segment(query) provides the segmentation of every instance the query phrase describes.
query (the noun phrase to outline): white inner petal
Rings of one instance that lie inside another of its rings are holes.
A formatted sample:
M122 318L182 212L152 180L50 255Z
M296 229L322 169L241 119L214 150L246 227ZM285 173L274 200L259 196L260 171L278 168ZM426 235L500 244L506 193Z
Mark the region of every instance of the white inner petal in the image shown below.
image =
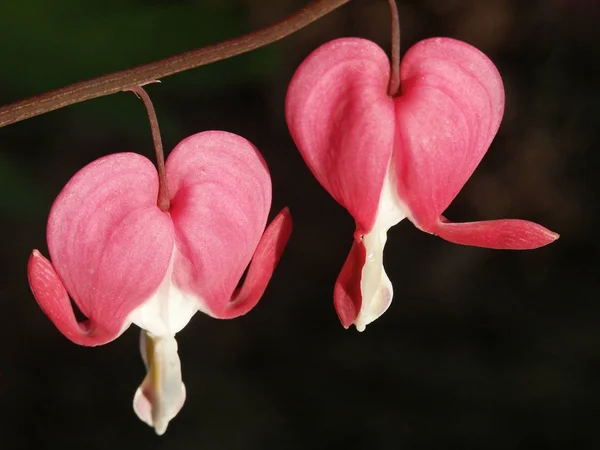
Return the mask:
M140 419L153 427L158 435L162 435L166 430L169 423L178 413L184 404L186 396L185 386L182 381L181 366L177 351L178 347L174 336L164 336L156 338L141 330L140 350L148 371L147 375L135 394L133 404L134 410Z
M390 305L393 297L393 287L383 267L383 254L388 229L407 217L407 210L397 195L393 157L385 177L374 227L371 231L363 236L363 240L366 250L366 261L361 273L361 288L362 302L361 309L354 323L358 331L364 331L367 325L382 315Z
M154 428L157 434L162 434L166 431L169 421L175 417L183 405L186 396L185 387L182 381L181 368L175 334L183 329L198 310L203 309L204 300L192 294L184 293L173 284L173 266L178 250L174 247L170 262L166 273L156 292L141 305L130 313L127 323L133 323L142 329L140 348L147 371L147 375L135 394L133 403L134 409L139 418Z
M193 294L185 293L173 284L173 267L175 256L178 250L174 248L169 267L157 291L141 305L130 313L128 321L147 331L155 337L166 336L173 336L187 325L191 318L205 302Z

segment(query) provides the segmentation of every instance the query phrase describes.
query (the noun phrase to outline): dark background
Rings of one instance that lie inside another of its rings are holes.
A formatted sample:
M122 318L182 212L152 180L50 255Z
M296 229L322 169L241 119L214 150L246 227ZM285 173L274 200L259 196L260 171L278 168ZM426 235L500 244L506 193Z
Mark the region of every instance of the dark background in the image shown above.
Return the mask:
M295 220L293 236L265 296L251 314L233 321L219 321L197 314L178 338L188 401L161 439L136 418L131 407L132 395L144 376L135 326L111 344L97 348L82 348L65 339L39 309L26 282L26 261L33 248L45 249L45 224L52 201L75 171L109 152L134 151L152 157L153 149L145 111L133 94L121 93L73 106L0 129L1 298L0 323L0 449L334 449L445 449L596 448L600 401L600 304L598 296L599 155L599 2L595 0L399 0L403 52L416 41L433 36L449 36L469 42L490 56L503 76L507 98L505 118L487 156L445 215L458 221L515 217L537 221L562 235L555 244L532 252L512 252L462 247L425 234L405 221L391 230L385 255L387 271L395 287L395 300L387 313L361 333L341 328L332 305L332 288L350 247L354 221L311 177L287 132L283 111L286 86L299 62L320 44L340 36L362 36L389 48L389 14L385 0L355 0L298 33L258 51L167 78L147 88L157 108L166 150L191 133L220 128L243 135L261 149L271 170L274 194L272 215L288 204ZM0 105L74 82L222 40L275 22L306 4L304 0L259 1L59 0L4 1L0 6Z

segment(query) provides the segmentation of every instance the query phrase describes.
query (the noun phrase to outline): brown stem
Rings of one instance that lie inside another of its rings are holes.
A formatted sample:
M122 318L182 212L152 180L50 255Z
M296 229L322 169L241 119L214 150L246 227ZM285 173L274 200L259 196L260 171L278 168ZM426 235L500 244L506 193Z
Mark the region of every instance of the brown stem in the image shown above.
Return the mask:
M162 59L158 61L80 82L33 97L10 104L0 108L0 127L87 100L115 93L125 89L141 85L177 73L248 52L281 39L305 27L350 0L314 0L309 5L281 21L262 29L218 43Z
M400 29L398 9L395 0L388 0L391 16L391 68L390 79L388 89L388 94L393 97L401 94L400 72L399 68L400 64Z
M164 212L168 212L170 207L170 199L166 179L164 154L163 149L160 131L156 114L154 107L150 98L144 89L141 86L127 87L125 90L134 92L143 102L147 110L152 136L154 143L159 179L159 189L157 201L157 206Z

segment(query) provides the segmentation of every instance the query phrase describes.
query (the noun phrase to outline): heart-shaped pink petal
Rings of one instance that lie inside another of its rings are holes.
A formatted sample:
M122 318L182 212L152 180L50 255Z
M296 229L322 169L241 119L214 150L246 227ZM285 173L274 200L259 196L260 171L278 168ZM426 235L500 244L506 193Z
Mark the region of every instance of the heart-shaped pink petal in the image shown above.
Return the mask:
M78 172L63 189L52 206L47 227L47 239L53 270L48 261L35 251L30 260L28 273L32 290L41 307L60 330L72 340L83 345L97 345L113 339L123 331L127 315L155 291L166 273L173 247L173 227L168 215L160 211L156 205L158 183L156 170L148 159L133 153L109 155L93 162ZM89 323L79 326L76 322L68 300L67 291L82 312L89 319Z
M504 93L501 78L493 63L481 52L468 44L448 38L437 38L421 41L409 49L401 64L402 95L396 99L396 137L395 144L396 170L399 195L411 211L413 222L422 229L431 232L442 213L456 196L482 159L498 129L504 109Z
M171 216L174 221L178 253L174 265L174 282L182 291L192 293L204 301L204 312L218 318L231 318L245 313L257 303L269 280L291 232L291 219L287 210L283 211L263 235L271 203L271 184L268 169L258 150L244 138L224 131L208 131L188 137L173 150L166 163L167 178L171 197ZM233 294L236 286L253 255L255 255L244 286L239 294Z
M395 156L398 193L411 212L411 220L420 228L454 243L500 249L534 249L552 242L559 236L537 224L521 220L504 220L458 224L448 222L441 215L469 178L485 154L500 125L504 107L504 93L501 78L493 63L481 52L468 44L448 38L436 38L419 42L408 51L401 64L402 95L396 99L396 125Z
M317 179L336 201L346 208L355 219L359 233L368 233L374 224L382 186L393 148L394 134L394 101L386 95L389 78L389 61L382 49L372 42L356 38L342 38L324 44L309 55L298 68L289 85L286 100L286 117L290 132L306 163Z

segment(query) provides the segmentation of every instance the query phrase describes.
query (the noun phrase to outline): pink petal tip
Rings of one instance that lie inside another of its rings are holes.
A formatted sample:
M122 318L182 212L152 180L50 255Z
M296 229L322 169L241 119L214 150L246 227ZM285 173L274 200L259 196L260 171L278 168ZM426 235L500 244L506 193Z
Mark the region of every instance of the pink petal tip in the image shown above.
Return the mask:
M262 296L270 280L291 235L292 229L292 218L287 206L279 213L267 227L260 240L250 264L247 275L242 287L234 293L231 302L227 304L225 309L217 316L221 318L234 318L245 314L256 305Z
M530 250L545 246L559 238L559 234L555 233L536 223L517 219L509 219L463 223L452 223L442 217L433 229L424 231L430 232L448 241L459 244L495 249L524 250Z
M362 240L358 241L355 240L334 287L334 306L339 319L344 328L348 329L355 321L361 309L362 303L361 281L362 271L366 261L366 248Z
M66 290L49 260L44 257L38 250L33 250L28 262L28 277L31 289L40 307L61 333L76 344L87 346L95 346L104 344L113 340L119 335L121 330L105 330L97 326L89 320L81 323L77 321Z

